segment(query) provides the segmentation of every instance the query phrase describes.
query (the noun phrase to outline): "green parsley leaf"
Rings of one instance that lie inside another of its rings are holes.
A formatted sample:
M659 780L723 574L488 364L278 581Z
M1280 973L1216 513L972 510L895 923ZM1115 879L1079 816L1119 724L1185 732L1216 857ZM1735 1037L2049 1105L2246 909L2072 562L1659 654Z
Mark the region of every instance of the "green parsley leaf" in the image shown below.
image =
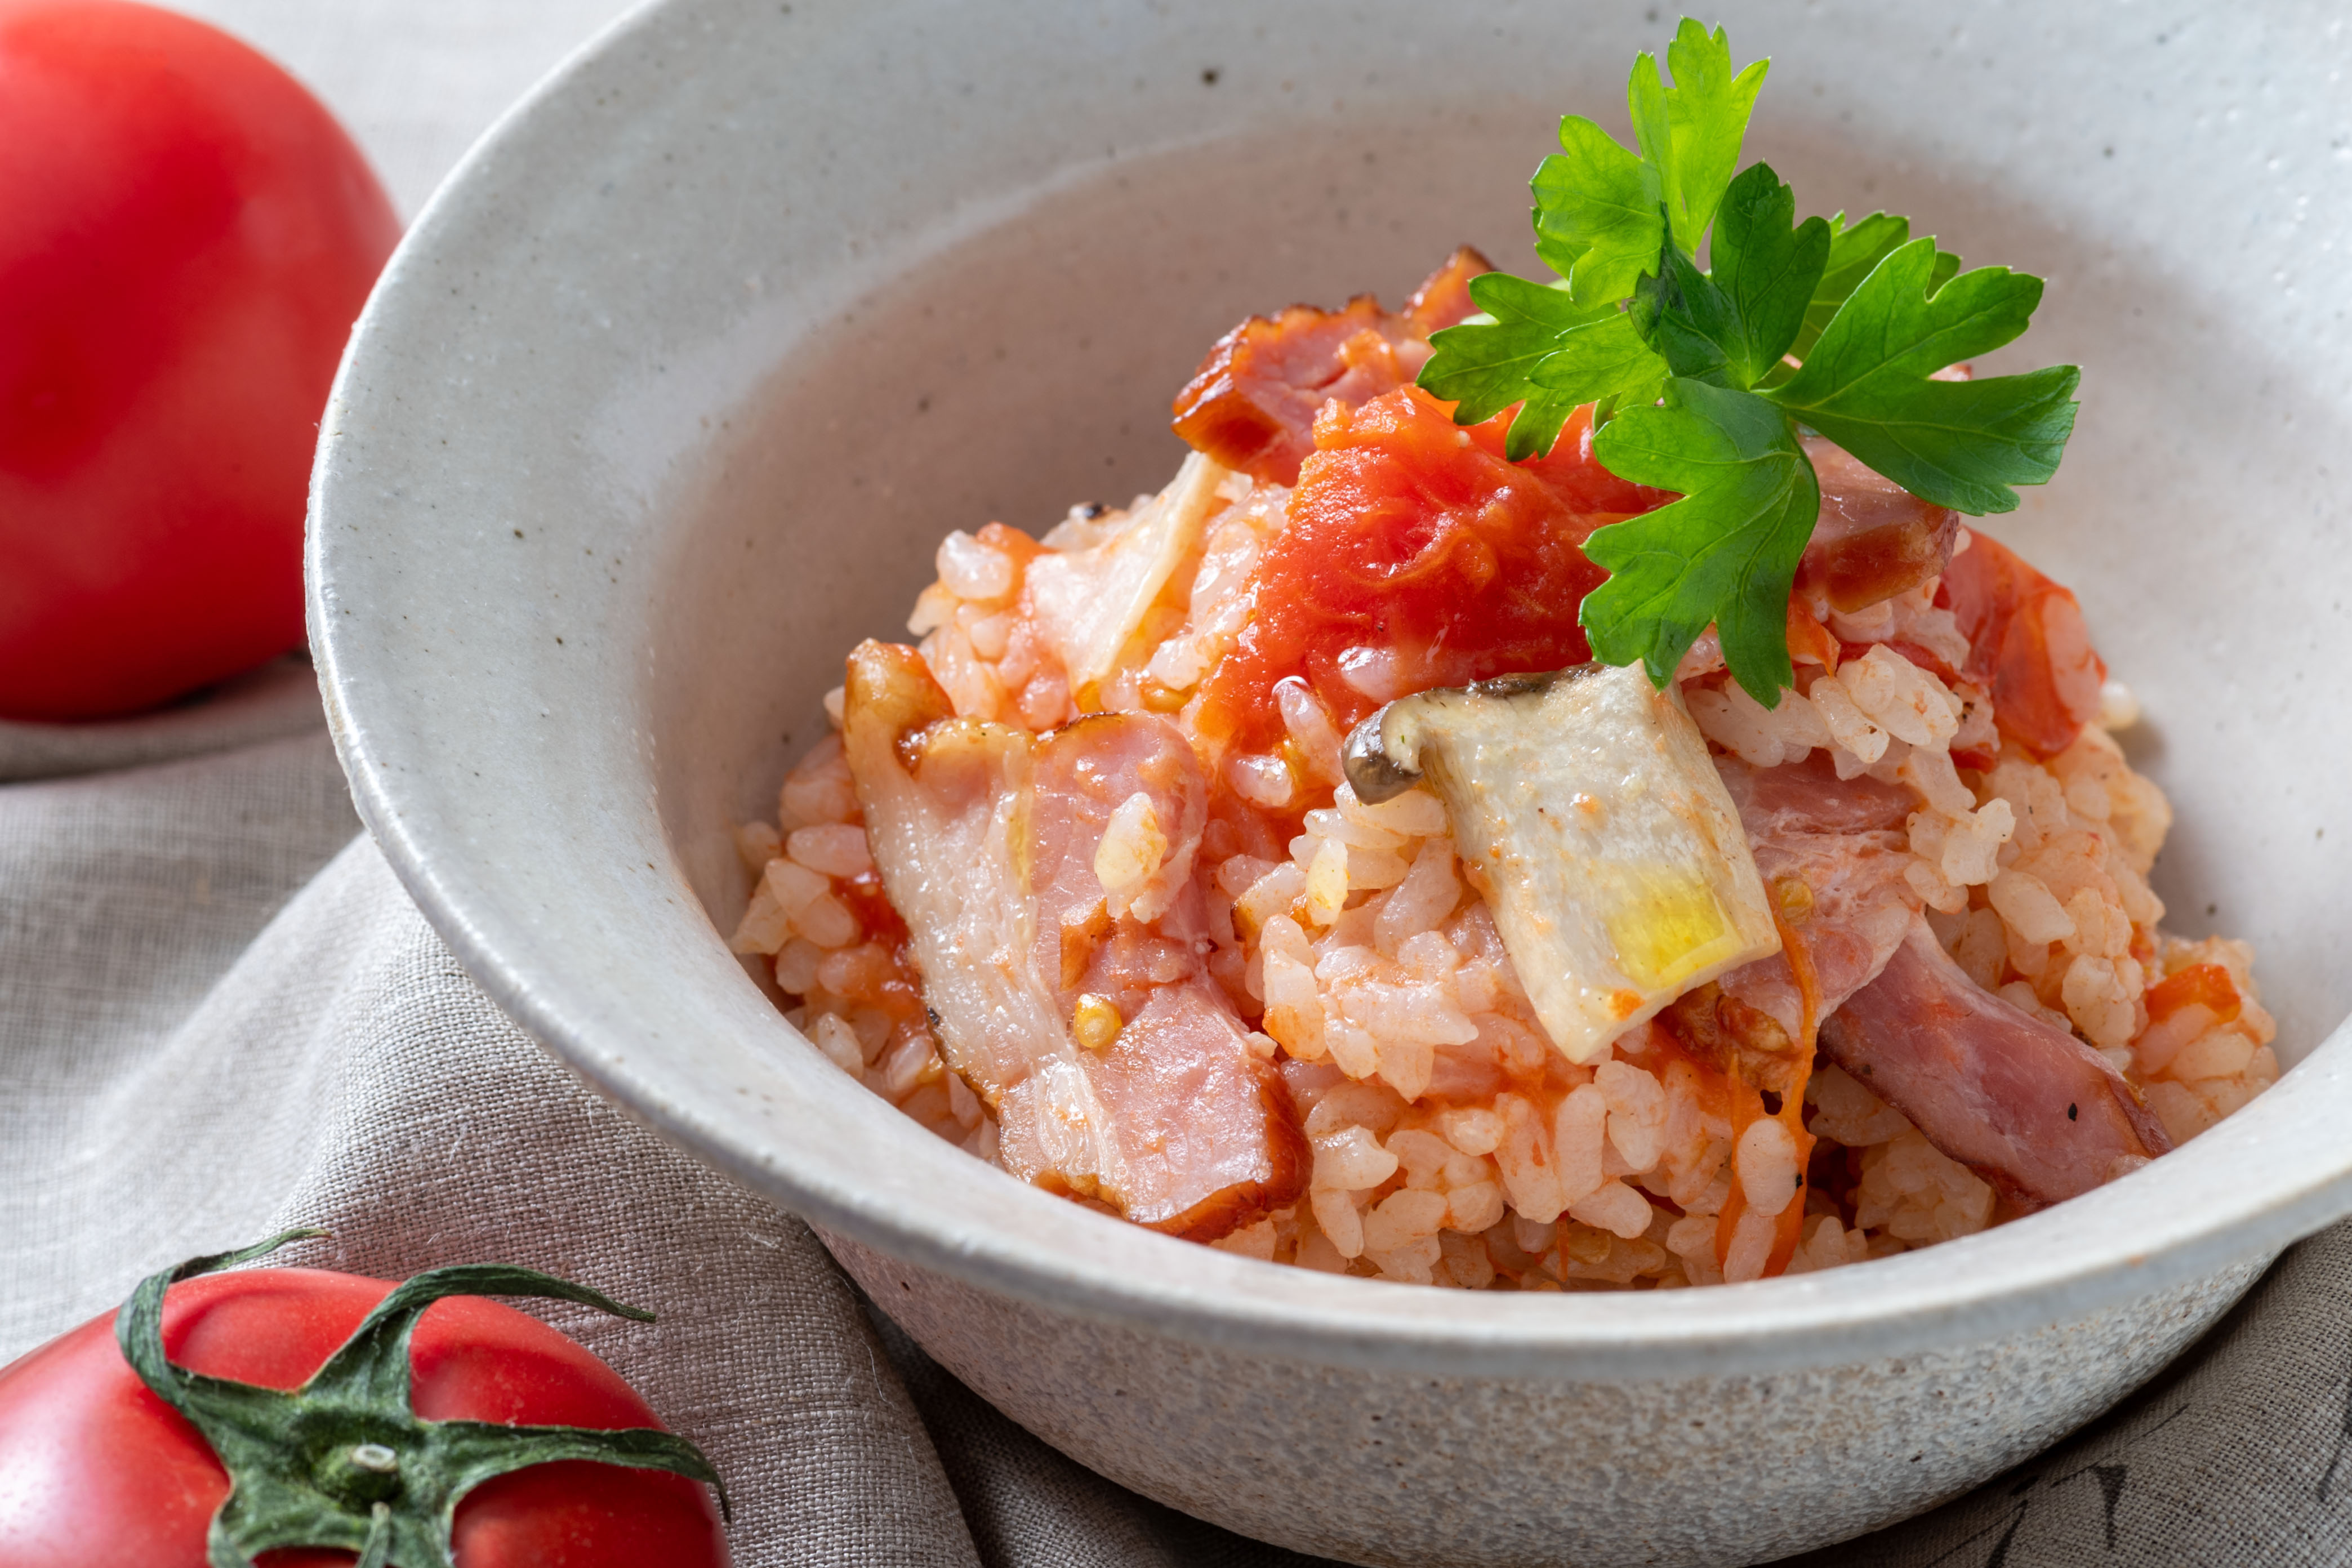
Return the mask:
M1819 512L1819 484L1786 415L1759 395L1676 377L1662 406L1623 408L1595 440L1595 454L1611 472L1633 482L1680 491L1683 498L1658 510L1600 529L1586 541L1586 554L1612 574L1583 601L1580 617L1596 657L1613 665L1642 661L1654 685L1665 686L1685 652L1711 621L1717 625L1730 673L1759 701L1772 707L1794 678L1786 643L1786 608L1795 571Z
M1759 162L1730 183L1718 212L1710 251L1712 279L1730 301L1741 335L1729 355L1737 385L1751 387L1780 363L1797 335L1832 246L1828 222L1817 216L1794 224L1794 193L1766 163Z
M1530 389L1507 430L1505 444L1506 458L1515 462L1549 455L1563 431L1567 420L1586 399L1538 387Z
M1435 395L1457 402L1456 422L1480 423L1515 402L1524 402L1507 436L1506 454L1514 460L1549 453L1570 413L1581 405L1617 395L1643 401L1654 396L1667 375L1665 364L1642 340L1631 319L1612 302L1580 310L1565 289L1490 272L1471 280L1469 292L1486 315L1434 333L1431 340L1434 353L1418 383Z
M1871 272L1833 316L1799 372L1766 395L1863 462L1923 499L1974 515L2011 510L2019 502L2012 485L2043 483L2054 473L2074 423L2079 369L2068 365L1982 381L1935 381L1932 373L2000 347L2023 332L2042 292L2042 279L1995 267L1962 273L1930 293L1940 262L1934 240L1923 237L1897 247Z
M1711 35L1695 19L1684 17L1666 53L1675 85L1663 86L1652 54L1638 55L1628 89L1631 116L1643 159L1656 171L1671 237L1683 252L1695 256L1735 171L1753 104L1769 68L1769 60L1757 60L1734 76L1726 32L1719 26Z
M1611 304L1630 295L1643 274L1654 267L1665 228L1658 169L1626 151L1590 119L1569 115L1559 124L1561 153L1544 159L1532 182L1537 254L1568 281L1571 300L1584 306Z
M1473 424L1484 421L1527 395L1529 376L1538 363L1559 352L1562 334L1617 312L1612 303L1579 310L1565 290L1497 272L1487 272L1470 280L1469 294L1484 313L1431 335L1433 353L1417 383L1436 396L1458 403L1456 423Z
M1829 256L1808 306L1799 331L1787 352L1801 361L1837 310L1883 258L1909 238L1909 219L1882 212L1874 213L1849 226L1842 211L1828 220L1832 237Z
M1612 307L1603 318L1561 333L1559 351L1538 363L1530 377L1537 386L1572 399L1569 406L1612 398L1635 403L1654 400L1670 374L1666 362L1643 339L1632 314Z
M1767 61L1734 73L1726 33L1684 18L1664 54L1670 84L1652 54L1638 56L1627 92L1639 157L1581 116L1561 121L1559 153L1546 159L1532 182L1538 254L1561 279L1550 286L1490 274L1470 285L1484 315L1436 334L1419 384L1456 404L1457 422L1477 423L1517 403L1505 448L1514 460L1550 451L1578 405L1592 403L1597 460L1617 477L1681 492L1666 508L1594 532L1586 553L1613 574L1586 600L1581 616L1596 655L1615 663L1640 659L1660 686L1711 620L1740 685L1769 705L1790 679L1785 611L1794 569L1819 513L1818 481L1798 439L1801 421L1921 498L1975 514L2014 508L2014 486L2051 478L2071 432L2079 373L2070 366L1973 383L1934 380L1937 372L2013 341L2040 300L2040 280L1995 268L1960 275L1959 261L1893 215L1795 221L1794 194L1762 163L1733 175ZM1696 259L1713 231L1709 269Z
M1794 225L1794 192L1760 162L1733 180L1719 208L1711 250L1712 270L1704 274L1676 249L1662 255L1657 288L1656 345L1676 374L1743 389L1755 386L1777 367L1798 331L1832 246L1829 225L1818 216Z
M1710 278L1670 243L1661 250L1657 276L1644 281L1640 303L1657 350L1675 375L1719 385L1729 385L1730 347L1740 336L1732 304Z

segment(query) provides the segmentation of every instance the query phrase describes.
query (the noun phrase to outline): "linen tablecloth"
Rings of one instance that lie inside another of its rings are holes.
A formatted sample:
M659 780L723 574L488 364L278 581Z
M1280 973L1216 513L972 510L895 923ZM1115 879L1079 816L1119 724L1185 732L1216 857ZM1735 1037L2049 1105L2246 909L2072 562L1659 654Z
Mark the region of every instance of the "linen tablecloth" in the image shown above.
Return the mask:
M282 1259L395 1278L453 1261L507 1259L576 1278L661 1314L653 1328L532 1302L614 1365L719 1464L738 1504L730 1542L738 1563L1096 1568L1307 1563L1181 1516L1095 1478L993 1413L872 1311L799 1221L667 1147L589 1093L509 1024L462 972L358 828L304 663L289 658L194 705L130 723L76 730L0 725L0 1363L117 1302L150 1270L300 1223L333 1232ZM1816 1568L2352 1562L2352 1232L2335 1230L2294 1248L2199 1347L2116 1412L2043 1457L1920 1520L1803 1560ZM346 119L409 214L473 137L561 56L623 9L610 0L204 0L189 5L289 63Z

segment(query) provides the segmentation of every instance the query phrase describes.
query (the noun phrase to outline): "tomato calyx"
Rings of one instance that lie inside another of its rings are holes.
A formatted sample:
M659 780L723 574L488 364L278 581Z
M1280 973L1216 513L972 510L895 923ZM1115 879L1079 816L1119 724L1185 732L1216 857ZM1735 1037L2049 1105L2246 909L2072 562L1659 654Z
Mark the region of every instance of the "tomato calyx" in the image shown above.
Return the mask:
M592 1289L529 1268L496 1264L463 1265L419 1273L393 1289L301 1387L285 1392L194 1373L168 1360L161 1331L165 1293L173 1283L261 1258L293 1240L324 1236L316 1229L294 1229L236 1251L192 1259L142 1280L117 1318L116 1339L128 1363L149 1388L198 1429L229 1475L231 1490L208 1527L207 1561L212 1568L251 1568L257 1553L283 1548L343 1549L359 1552L358 1568L454 1568L452 1532L455 1510L468 1489L497 1476L549 1461L579 1460L668 1471L708 1483L717 1491L722 1514L731 1516L723 1483L706 1457L687 1439L655 1428L600 1429L420 1419L412 1407L410 1340L423 1311L443 1297L500 1295L572 1300L630 1321L653 1321L652 1313L614 1301Z

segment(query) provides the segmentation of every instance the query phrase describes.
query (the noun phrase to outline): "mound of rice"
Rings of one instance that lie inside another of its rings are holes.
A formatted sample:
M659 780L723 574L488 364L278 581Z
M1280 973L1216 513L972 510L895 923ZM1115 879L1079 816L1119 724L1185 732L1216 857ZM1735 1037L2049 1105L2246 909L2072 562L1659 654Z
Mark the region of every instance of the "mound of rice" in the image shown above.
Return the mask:
M1213 1245L1262 1259L1403 1282L1546 1290L1670 1287L1758 1278L1798 1174L1796 1147L1778 1121L1757 1121L1737 1143L1685 1060L1639 1026L1595 1065L1566 1063L1538 1026L1486 908L1466 879L1437 799L1421 791L1368 806L1342 781L1339 728L1302 681L1279 688L1288 742L1276 754L1229 757L1224 780L1265 816L1255 826L1213 821L1201 854L1216 942L1211 971L1277 1052L1315 1156L1305 1199ZM2135 719L2129 693L2111 683L2096 725L2047 762L2001 745L1983 691L1945 680L1884 645L1899 641L1962 668L1969 647L1929 584L1826 626L1864 657L1799 668L1799 688L1769 711L1724 678L1710 636L1681 668L1687 708L1714 747L1768 768L1824 750L1843 778L1868 774L1915 792L1906 876L1947 948L1979 984L2076 1034L2124 1072L2178 1143L2195 1137L2269 1086L2279 1071L2244 942L2167 937L2147 878L2170 822L2169 805L2105 732ZM981 1100L943 1061L870 858L838 736L814 746L782 785L779 822L741 827L738 850L758 883L733 946L769 963L794 1024L835 1062L933 1131L992 1160L996 1131ZM1825 1063L1806 1088L1808 1127L1819 1141L1801 1187L1807 1217L1790 1273L1834 1267L1967 1235L2008 1217L1993 1190L1849 1075ZM959 712L1044 732L1080 709L1022 595L1024 552L997 526L947 537L908 626ZM1251 569L1284 521L1287 491L1231 473L1218 484L1216 517L1085 707L1169 712L1190 730L1194 692L1244 626ZM1130 513L1088 507L1045 536L1047 552L1086 548L1115 533ZM1717 1219L1737 1181L1747 1208L1719 1262ZM2227 973L2229 986L2161 984L2201 964ZM1383 650L1348 662L1378 699Z

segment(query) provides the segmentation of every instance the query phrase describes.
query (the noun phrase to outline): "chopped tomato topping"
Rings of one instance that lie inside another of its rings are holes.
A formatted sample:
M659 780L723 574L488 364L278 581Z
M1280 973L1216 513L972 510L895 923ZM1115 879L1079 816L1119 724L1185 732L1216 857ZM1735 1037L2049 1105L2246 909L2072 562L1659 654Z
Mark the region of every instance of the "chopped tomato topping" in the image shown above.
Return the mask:
M1787 612L1787 637L1791 661L1818 663L1833 675L1843 657L1853 657L1843 649L1840 641L1792 595Z
M1559 669L1591 658L1577 616L1584 595L1605 579L1580 547L1598 526L1663 503L1664 495L1619 481L1591 458L1588 411L1578 411L1548 459L1515 465L1502 456L1507 416L1466 429L1453 425L1447 405L1408 385L1355 409L1327 404L1289 506L1287 523L1257 567L1252 619L1209 680L1201 714L1202 731L1253 750L1270 750L1285 734L1274 688L1285 677L1302 674L1344 729L1394 695L1515 672Z
M2234 1020L2242 1011L2242 1001L2227 968L2214 963L2198 963L2184 968L2150 987L2145 998L2150 1019L2159 1020L2192 1003L2203 1005L2220 1024Z
M1942 576L1937 601L1950 607L1972 650L1965 674L1989 689L2000 731L2042 756L2063 751L2095 715L2106 668L2093 647L2077 602L2071 591L2047 578L2011 551L1980 532L1968 549L1952 558Z

